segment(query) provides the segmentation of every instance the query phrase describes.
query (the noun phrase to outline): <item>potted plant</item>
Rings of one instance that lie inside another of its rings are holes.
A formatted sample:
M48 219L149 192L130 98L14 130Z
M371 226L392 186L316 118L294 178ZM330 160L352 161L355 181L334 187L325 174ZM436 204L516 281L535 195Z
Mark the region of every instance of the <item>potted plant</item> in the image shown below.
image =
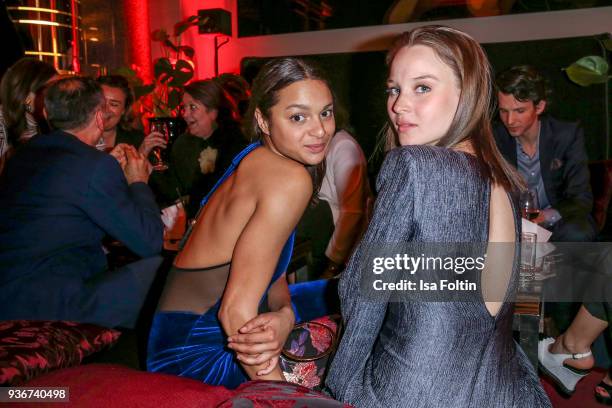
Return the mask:
M195 52L192 47L181 45L181 35L191 27L205 26L209 21L209 17L193 15L175 24L172 37L163 29L155 30L152 34L153 41L159 43L163 55L154 61L154 83L145 86L143 94L150 92L152 105L152 113L157 117L177 117L184 85L192 79L194 74L194 68L193 59Z
M154 61L154 81L149 84L144 84L135 71L128 68L122 69L120 73L128 78L133 86L138 108L142 116L143 124L146 128L148 120L151 129L164 129L167 134L168 144L166 149L157 153L161 156L160 160L167 163L170 146L185 129L185 125L180 115L180 105L184 86L193 78L195 70L193 60L195 53L194 48L181 44L181 36L188 28L203 26L209 23L209 17L194 15L175 23L172 35L168 34L165 29L158 29L152 32L152 40L158 43L162 51L162 56ZM165 167L163 162L160 168Z
M604 84L604 110L606 114L606 158L609 158L610 130L609 90L609 81L612 76L609 73L609 67L608 60L610 51L612 51L612 40L609 34L604 34L596 38L602 50L602 56L596 55L584 56L564 69L568 77L572 82L585 87L594 84Z

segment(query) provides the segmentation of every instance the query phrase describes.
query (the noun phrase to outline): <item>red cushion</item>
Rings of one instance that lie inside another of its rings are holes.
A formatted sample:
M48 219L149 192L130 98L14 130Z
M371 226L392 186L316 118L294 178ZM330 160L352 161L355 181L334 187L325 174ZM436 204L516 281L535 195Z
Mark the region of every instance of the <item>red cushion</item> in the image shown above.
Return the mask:
M222 408L254 408L265 407L288 408L313 408L317 407L326 408L350 408L351 406L335 400L317 391L312 390L306 387L291 383L286 382L266 381L258 380L260 381L250 381L239 386L234 392L234 396L217 407Z
M80 366L59 370L34 379L27 383L27 387L69 387L70 407L104 408L113 407L163 408L168 407L179 407L183 408L198 407L206 408L215 406L231 397L232 392L220 386L211 386L195 380L171 375L138 371L124 366L105 364L88 364ZM66 406L59 403L45 403L43 407L48 408ZM23 404L19 403L20 408L31 407L41 407L40 403Z
M78 365L84 357L111 345L117 341L120 335L118 331L90 324L62 321L42 321L17 320L13 321L0 321L0 385L17 385L34 377L53 369Z

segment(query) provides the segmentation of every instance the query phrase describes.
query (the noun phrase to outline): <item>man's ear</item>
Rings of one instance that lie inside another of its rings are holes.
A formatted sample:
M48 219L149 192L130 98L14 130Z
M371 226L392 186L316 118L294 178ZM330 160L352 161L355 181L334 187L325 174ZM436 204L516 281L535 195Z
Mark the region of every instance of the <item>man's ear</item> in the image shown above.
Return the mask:
M95 115L95 119L96 125L99 129L103 131L104 129L104 122L106 115L106 113L101 109L100 109L96 111Z
M537 115L541 115L545 110L546 106L546 101L544 100L540 100L535 106L536 113Z
M257 121L257 123L260 129L265 135L269 135L269 126L268 122L263 116L263 115L259 109L258 107L255 111L255 117Z

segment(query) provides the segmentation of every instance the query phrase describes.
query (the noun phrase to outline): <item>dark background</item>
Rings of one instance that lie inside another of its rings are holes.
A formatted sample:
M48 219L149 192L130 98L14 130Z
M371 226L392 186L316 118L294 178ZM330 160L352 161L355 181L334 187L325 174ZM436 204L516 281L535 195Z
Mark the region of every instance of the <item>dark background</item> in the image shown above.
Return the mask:
M238 0L237 6L239 37L330 29L368 26L386 24L386 12L398 2L394 0ZM514 0L508 14L516 14L575 9L612 5L612 0ZM426 11L415 16L409 21L433 21L445 19L466 18L473 17L465 5L465 1L448 1L432 2L432 6L426 6L429 2L425 1Z
M514 65L528 64L536 66L548 79L553 92L548 105L549 113L559 119L569 121L579 121L584 128L586 149L590 160L598 160L606 158L606 144L605 125L607 118L604 109L605 86L600 84L583 87L576 85L568 79L563 69L585 55L601 55L602 51L598 41L593 37L573 38L506 43L482 44L488 55L495 73L502 71ZM384 61L385 51L331 54L304 57L314 60L326 70L338 97L349 113L354 136L359 142L370 161L371 175L376 173L381 157L371 157L381 130L386 121L386 97L384 93L387 70ZM251 82L259 67L270 58L246 58L242 60L242 74Z

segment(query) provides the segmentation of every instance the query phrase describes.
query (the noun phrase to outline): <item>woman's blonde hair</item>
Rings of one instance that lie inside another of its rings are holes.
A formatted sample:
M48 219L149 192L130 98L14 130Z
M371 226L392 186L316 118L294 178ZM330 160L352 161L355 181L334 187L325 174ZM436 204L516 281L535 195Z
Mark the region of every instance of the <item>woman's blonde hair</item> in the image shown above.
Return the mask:
M482 47L470 36L458 30L449 27L436 25L426 25L399 35L394 41L387 55L386 62L390 68L395 57L402 48L419 45L431 48L436 54L453 72L460 90L460 97L456 113L446 134L436 145L444 147L453 147L464 141L471 142L483 173L488 178L508 191L522 189L525 183L518 172L503 158L496 145L493 135L491 122L493 109L492 99L493 95L493 84L490 64ZM398 136L393 126L389 126L386 136L386 150L399 146Z

